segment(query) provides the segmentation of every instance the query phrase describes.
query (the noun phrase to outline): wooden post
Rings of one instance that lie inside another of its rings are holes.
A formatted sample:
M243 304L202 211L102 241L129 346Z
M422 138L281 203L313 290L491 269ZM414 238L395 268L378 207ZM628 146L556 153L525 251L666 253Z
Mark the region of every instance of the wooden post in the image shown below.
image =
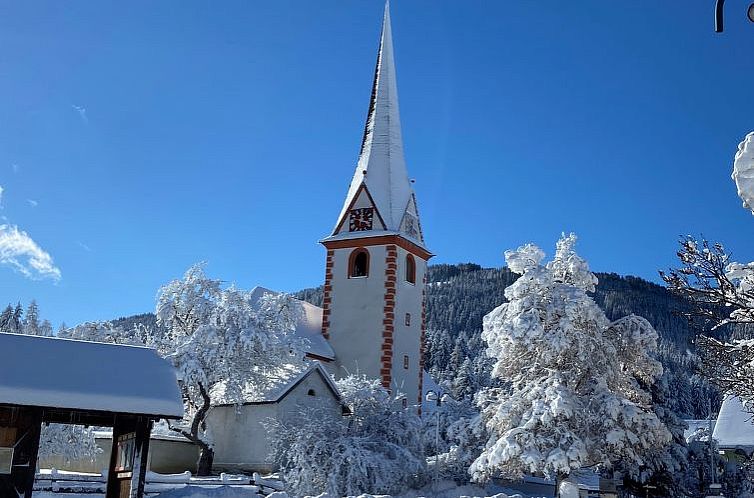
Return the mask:
M131 482L130 498L143 498L148 460L150 436L153 421L144 417L139 417L136 423L135 438L135 450L133 456L133 466Z
M13 460L13 471L17 494L20 498L22 491L24 498L31 498L36 470L41 431L42 417L42 409L29 409L24 411L23 431L16 443L15 453Z
M122 415L115 415L113 423L112 442L110 459L108 469L108 475L105 498L122 498L122 483L123 479L122 474L129 472L122 467L125 462L120 462L119 451L119 439L123 436L135 430L133 418Z
M106 498L143 498L146 477L149 442L152 424L152 420L147 417L138 416L116 415L113 427L113 438L108 475Z
M3 428L2 447L11 448L12 456L10 463L10 474L0 474L0 495L5 496L31 498L36 470L42 419L42 410L38 408L10 407L0 409L0 424Z

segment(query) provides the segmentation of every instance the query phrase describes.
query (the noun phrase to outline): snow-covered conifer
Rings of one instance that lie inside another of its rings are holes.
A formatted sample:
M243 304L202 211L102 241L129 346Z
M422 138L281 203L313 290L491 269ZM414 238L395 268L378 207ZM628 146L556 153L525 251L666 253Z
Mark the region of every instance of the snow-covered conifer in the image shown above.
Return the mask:
M483 336L488 345L487 353L494 359L492 378L510 383L510 393L500 389L489 389L481 395L482 416L490 437L483 452L469 468L475 479L482 480L495 475L517 476L528 473L564 478L579 467L608 468L617 460L641 462L646 452L668 443L671 435L652 409L652 397L642 384L651 385L662 372L660 364L650 356L656 346L657 334L647 321L638 317L628 317L612 323L587 293L593 292L598 280L574 249L576 237L570 234L559 239L554 259L545 265L543 251L531 244L506 252L506 259L511 270L522 276L504 291L508 301L485 316Z
M620 462L617 466L624 476L624 489L628 490L637 495L642 493L647 485L653 486L657 494L663 496L686 496L695 491L687 489L685 475L688 468L688 448L685 437L685 431L688 427L687 423L678 416L673 409L673 399L670 392L668 382L669 376L667 372L652 386L651 390L654 406L654 410L658 417L668 429L673 439L667 445L645 452L641 461Z
M29 335L40 335L39 309L36 300L32 299L30 303L28 304L22 325L23 333Z

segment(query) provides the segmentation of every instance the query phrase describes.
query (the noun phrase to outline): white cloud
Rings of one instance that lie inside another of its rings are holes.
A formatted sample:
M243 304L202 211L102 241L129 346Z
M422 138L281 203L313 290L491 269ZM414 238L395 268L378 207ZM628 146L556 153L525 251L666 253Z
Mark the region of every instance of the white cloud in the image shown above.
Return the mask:
M4 190L2 186L0 184L0 209L2 209L2 198Z
M58 282L61 277L61 270L54 265L52 257L39 246L26 232L22 231L15 225L3 224L0 228L0 264L8 265L25 276L34 280L48 278Z
M27 199L28 204L32 207L37 207L38 205L38 201L31 199Z
M88 252L91 252L92 250L89 246L84 243L80 241L77 241L77 244L83 249Z
M88 118L86 112L86 108L80 106L72 105L71 107L78 112L78 113L85 124L88 124Z

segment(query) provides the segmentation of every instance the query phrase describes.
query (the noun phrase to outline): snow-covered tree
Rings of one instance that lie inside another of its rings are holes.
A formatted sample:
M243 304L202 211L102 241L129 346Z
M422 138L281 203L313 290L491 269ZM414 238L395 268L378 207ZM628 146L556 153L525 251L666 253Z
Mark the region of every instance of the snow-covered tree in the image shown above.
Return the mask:
M739 145L734 158L734 164L732 177L737 186L738 194L743 202L743 207L750 210L754 213L754 132L750 132Z
M395 494L417 484L425 466L422 452L420 420L414 407L403 408L401 395L393 396L378 381L353 375L336 382L351 415L344 417L324 407L305 408L298 415L287 420L268 420L268 427L272 434L273 457L280 466L288 490L297 496L328 493L332 496L358 495L366 492L376 494Z
M103 451L96 444L92 428L79 425L61 424L44 424L41 429L39 452L39 458L60 457L67 463L78 462L85 460L94 461L96 456Z
M22 325L23 333L29 335L41 335L40 331L39 312L39 308L36 302L33 298L29 304L28 304Z
M57 335L61 338L72 339L87 341L131 345L144 345L144 340L136 334L135 330L127 329L113 325L113 323L108 321L96 321L94 322L85 322L70 328L60 328Z
M473 399L466 399L459 401L447 396L440 406L422 413L423 430L425 447L425 455L430 466L438 465L437 474L441 479L450 479L460 483L469 481L470 477L468 470L473 461L481 454L487 438L485 429L478 411L473 404ZM439 422L439 447L436 441L438 433ZM434 467L431 472L434 476Z
M207 433L205 421L212 402L211 395L214 390L221 391L222 402L242 403L244 391L251 388L262 388L287 366L304 362L305 343L293 333L299 311L292 300L286 295L267 295L254 302L250 293L233 287L223 289L219 280L209 278L205 275L202 264L191 266L182 278L171 282L160 289L156 310L158 327L146 336L146 343L172 362L177 370L186 411L183 421L170 427L199 446L202 451L197 472L203 476L211 471L213 452L211 435Z
M559 239L554 259L543 266L544 251L530 244L505 254L510 269L522 276L504 291L507 302L484 317L483 339L488 343L487 353L494 359L492 378L510 382L510 391L491 389L480 395L483 421L491 435L481 456L472 464L470 471L476 480L484 480L494 475L519 476L524 473L543 474L550 477L565 478L574 470L582 468L606 469L618 460L641 463L646 453L667 444L672 436L653 411L651 395L643 386L651 386L662 373L662 366L650 356L656 346L657 334L645 319L632 315L611 323L589 295L598 280L574 249L576 237L570 234Z
M733 261L731 256L720 243L711 243L705 240L698 241L691 237L680 240L680 249L677 254L682 264L680 268L660 273L672 292L687 299L691 306L681 311L702 333L708 334L723 326L751 327L754 322L754 262L743 264ZM700 335L696 341L701 363L700 369L709 380L724 392L730 392L746 399L754 399L754 343L751 339L728 341L707 335Z
M644 486L653 486L657 495L662 496L685 496L689 494L684 477L688 467L688 449L685 437L685 431L688 427L687 423L678 417L672 406L672 398L669 388L667 371L651 388L654 406L654 411L670 432L672 439L666 446L656 448L645 453L641 462L633 461L617 464L624 476L624 489L629 490L638 496L645 490Z
M250 292L231 287L223 288L220 281L206 277L202 263L188 269L183 278L172 281L160 289L156 306L157 326L153 328L141 326L123 328L108 322L88 322L61 332L61 336L76 339L153 347L162 356L170 361L176 369L185 408L184 420L171 424L170 428L199 446L201 452L197 472L201 475L210 474L214 454L211 434L207 433L206 419L213 401L242 404L245 392L266 388L266 384L277 381L282 373L292 366L303 364L306 344L293 333L299 310L294 300L284 295L267 295L255 300Z
M14 307L9 304L0 315L0 332L11 333L21 333L23 326L23 309L20 303L16 303L18 304Z
M692 306L682 313L705 334L725 325L734 324L744 329L754 323L754 262L746 263L736 262L720 243L711 243L706 240L699 241L689 236L680 241L681 248L677 253L682 267L660 273L671 291L689 300ZM714 337L700 336L697 341L701 354L703 373L724 392L730 392L747 399L754 399L754 340L734 340L729 343ZM754 132L747 135L739 145L735 156L732 176L744 207L754 213Z

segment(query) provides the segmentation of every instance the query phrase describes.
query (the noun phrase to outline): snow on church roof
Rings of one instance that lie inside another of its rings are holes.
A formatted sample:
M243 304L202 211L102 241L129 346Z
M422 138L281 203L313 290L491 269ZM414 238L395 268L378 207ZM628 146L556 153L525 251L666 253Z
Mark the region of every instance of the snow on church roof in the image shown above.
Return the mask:
M386 3L372 93L369 110L357 166L352 180L334 232L337 233L339 227L358 194L362 183L366 185L368 191L385 225L386 230L400 230L403 219L413 197L413 191L407 173L404 156L399 111L396 74L393 50L389 5Z
M243 404L262 404L278 402L290 392L302 381L311 374L315 372L320 375L337 400L341 402L341 396L334 382L321 364L316 360L299 366L293 365L282 365L278 372L267 377L270 383L264 386L249 385L243 394ZM210 394L214 406L229 406L233 404L225 397L225 386L221 384L214 387Z
M713 433L713 437L718 443L720 449L741 449L750 454L754 451L754 423L752 420L752 414L746 410L742 401L739 397L728 395L723 401Z
M0 333L0 350L5 353L0 364L0 404L16 405L151 415L167 418L180 418L183 414L183 405L173 368L153 350L149 348L34 336Z
M308 353L330 360L335 360L335 354L332 348L322 334L321 330L322 326L322 317L323 309L307 302L295 299L301 306L301 314L296 325L295 333L298 337L306 339L309 343ZM280 295L280 293L257 285L251 292L251 296L252 300L257 300L265 294Z

